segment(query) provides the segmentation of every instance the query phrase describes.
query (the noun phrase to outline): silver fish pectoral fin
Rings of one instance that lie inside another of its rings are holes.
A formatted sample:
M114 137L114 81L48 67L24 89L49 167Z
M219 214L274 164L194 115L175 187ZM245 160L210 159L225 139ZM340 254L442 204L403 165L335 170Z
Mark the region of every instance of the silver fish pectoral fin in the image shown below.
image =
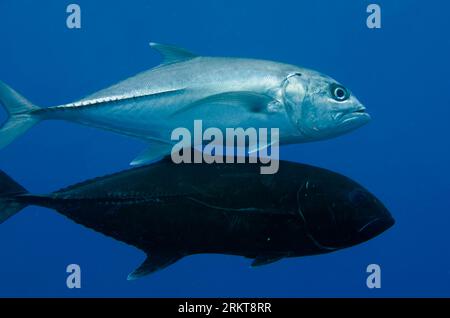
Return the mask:
M273 106L281 102L268 95L246 91L234 91L232 92L228 92L212 95L194 102L172 113L171 117L175 117L181 114L183 114L191 110L198 109L202 107L238 107L243 108L252 113L267 113L272 112L277 108Z

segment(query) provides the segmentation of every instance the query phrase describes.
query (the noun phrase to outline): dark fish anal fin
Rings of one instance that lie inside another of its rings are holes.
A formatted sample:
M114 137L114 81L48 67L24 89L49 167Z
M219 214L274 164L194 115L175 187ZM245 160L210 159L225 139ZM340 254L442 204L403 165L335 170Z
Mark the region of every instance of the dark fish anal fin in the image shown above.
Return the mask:
M278 261L285 257L283 256L285 255L260 255L262 256L257 256L254 260L251 265L251 267L256 267L270 264Z
M171 265L179 260L185 256L181 253L169 252L155 252L150 255L147 255L146 259L138 268L128 275L127 280L135 280L142 277L153 273L157 271L165 268Z

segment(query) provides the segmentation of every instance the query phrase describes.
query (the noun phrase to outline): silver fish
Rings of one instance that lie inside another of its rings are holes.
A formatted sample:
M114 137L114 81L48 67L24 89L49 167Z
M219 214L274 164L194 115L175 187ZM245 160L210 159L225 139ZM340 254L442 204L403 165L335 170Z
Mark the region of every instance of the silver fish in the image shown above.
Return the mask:
M112 131L146 140L150 148L134 160L131 164L144 164L170 153L174 144L170 137L173 130L179 127L192 129L194 120L201 119L205 128L216 127L223 131L227 128L279 128L280 145L307 142L331 138L351 131L367 123L370 119L363 106L349 90L331 78L318 72L291 65L268 61L252 59L197 56L183 49L151 42L150 46L163 55L163 63L158 66L91 95L77 102L45 108L35 106L4 83L0 82L0 102L7 110L9 118L0 130L0 148L4 147L41 120L64 120Z

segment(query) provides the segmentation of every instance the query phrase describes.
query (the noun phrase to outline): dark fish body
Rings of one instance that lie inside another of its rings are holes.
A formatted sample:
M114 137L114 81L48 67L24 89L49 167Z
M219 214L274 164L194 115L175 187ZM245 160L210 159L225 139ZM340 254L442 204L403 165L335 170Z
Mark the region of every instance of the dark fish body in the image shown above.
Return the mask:
M184 164L176 165L168 159L155 164L87 181L47 195L39 196L28 194L18 188L3 195L1 222L26 205L38 205L54 209L76 222L115 239L137 247L150 255L145 263L129 277L136 278L167 266L184 256L201 253L214 253L238 255L255 259L254 265L266 264L285 257L303 256L329 252L363 242L381 233L393 224L392 216L377 199L355 182L343 176L326 170L305 165L281 161L279 172L274 175L261 175L257 164L214 164L210 165ZM5 184L7 176L3 175L0 181Z

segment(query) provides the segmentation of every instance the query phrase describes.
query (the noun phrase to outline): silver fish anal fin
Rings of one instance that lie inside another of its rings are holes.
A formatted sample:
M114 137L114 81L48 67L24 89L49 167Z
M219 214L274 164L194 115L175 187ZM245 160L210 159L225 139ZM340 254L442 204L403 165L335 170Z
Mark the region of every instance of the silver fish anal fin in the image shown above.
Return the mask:
M144 151L135 158L130 164L131 166L135 166L147 164L158 161L162 159L171 153L173 147L172 143L153 140L149 141L149 148Z
M171 141L168 141L153 139L148 140L149 148L144 151L135 158L130 164L132 166L144 165L162 160L162 159L170 157L174 153L176 153L186 149L192 150L189 141L186 140L182 142L175 143Z

